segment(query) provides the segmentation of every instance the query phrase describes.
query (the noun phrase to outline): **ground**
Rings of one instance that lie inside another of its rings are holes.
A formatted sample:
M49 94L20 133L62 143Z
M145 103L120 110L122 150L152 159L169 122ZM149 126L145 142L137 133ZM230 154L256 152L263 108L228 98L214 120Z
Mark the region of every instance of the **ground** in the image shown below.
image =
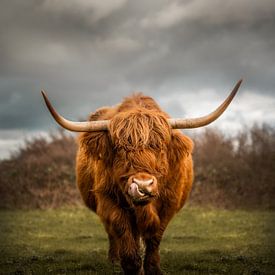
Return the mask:
M161 267L165 274L275 274L275 268L274 257L275 253L274 234L274 227L275 211L246 211L236 210L232 211L186 207L173 219L166 232L161 245ZM44 210L0 210L0 220L1 238L0 247L0 274L121 274L119 267L110 265L106 259L108 242L106 234L97 216L85 208L65 208L67 209Z

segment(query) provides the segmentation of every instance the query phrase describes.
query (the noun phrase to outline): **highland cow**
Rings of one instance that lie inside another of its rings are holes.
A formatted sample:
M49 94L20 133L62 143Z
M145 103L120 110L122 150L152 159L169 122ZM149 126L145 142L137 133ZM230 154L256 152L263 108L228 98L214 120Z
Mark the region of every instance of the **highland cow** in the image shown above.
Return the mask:
M212 113L204 117L189 119L172 119L164 112L152 98L139 94L126 98L122 103L114 107L101 108L91 115L88 122L73 122L65 119L56 112L43 91L42 93L49 110L57 122L63 127L72 131L82 132L78 139L79 146L76 165L77 183L85 204L98 215L103 223L109 239L109 258L112 262L119 261L125 274L161 274L160 263L159 246L164 232L168 224L176 213L182 208L191 190L193 179L192 152L193 142L178 129L202 127L210 123L219 117L231 102L241 83L241 79L226 100ZM145 250L144 260L140 254L140 240L144 242Z

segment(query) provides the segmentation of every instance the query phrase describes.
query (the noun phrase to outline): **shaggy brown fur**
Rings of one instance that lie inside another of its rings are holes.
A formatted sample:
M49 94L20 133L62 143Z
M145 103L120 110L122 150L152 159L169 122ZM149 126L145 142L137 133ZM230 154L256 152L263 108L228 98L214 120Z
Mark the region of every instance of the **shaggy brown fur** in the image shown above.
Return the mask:
M120 105L112 108L102 108L90 116L90 120L110 119L110 131L89 132L80 134L79 141L79 149L77 157L77 180L79 189L86 205L100 216L109 238L109 257L111 261L119 260L125 274L161 274L160 265L159 247L162 236L168 224L172 218L181 208L186 200L191 189L193 178L192 157L192 141L177 130L172 130L167 121L168 115L163 112L152 98L137 94L124 100ZM130 188L135 187L134 181L152 181L150 187L145 186L144 191L147 195L136 200L128 194L138 192ZM144 242L146 249L143 264L139 251L140 237Z

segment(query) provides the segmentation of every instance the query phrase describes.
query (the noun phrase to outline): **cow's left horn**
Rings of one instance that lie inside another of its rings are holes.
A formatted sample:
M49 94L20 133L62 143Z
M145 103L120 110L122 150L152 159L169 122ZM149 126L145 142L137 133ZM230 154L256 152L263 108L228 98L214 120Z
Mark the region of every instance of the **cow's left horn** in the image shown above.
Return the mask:
M226 109L236 94L242 82L242 80L243 79L239 80L230 94L226 99L216 110L209 114L205 116L197 118L185 119L180 118L174 119L170 119L168 120L170 124L173 129L177 129L196 128L204 126L205 126L216 120Z
M70 121L58 114L51 104L44 91L41 91L42 95L47 106L50 112L57 123L64 128L71 131L80 132L88 132L97 131L108 130L108 126L109 122L108 120L97 121L77 122Z

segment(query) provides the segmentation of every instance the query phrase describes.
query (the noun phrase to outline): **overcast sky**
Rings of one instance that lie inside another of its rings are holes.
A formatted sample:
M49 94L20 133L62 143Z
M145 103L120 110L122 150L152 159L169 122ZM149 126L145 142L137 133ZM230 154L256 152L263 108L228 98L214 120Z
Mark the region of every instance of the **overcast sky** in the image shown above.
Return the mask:
M235 0L231 1L209 0L192 0L182 1L162 0L138 1L116 0L1 0L0 7L0 158L7 157L10 150L14 150L24 138L58 128L45 108L39 90L44 89L58 111L68 118L74 120L85 117L100 106L113 105L134 91L141 91L155 98L160 105L172 116L193 117L206 114L217 106L227 95L240 78L245 79L239 93L226 112L213 126L234 131L245 125L264 122L274 124L275 120L275 0Z

